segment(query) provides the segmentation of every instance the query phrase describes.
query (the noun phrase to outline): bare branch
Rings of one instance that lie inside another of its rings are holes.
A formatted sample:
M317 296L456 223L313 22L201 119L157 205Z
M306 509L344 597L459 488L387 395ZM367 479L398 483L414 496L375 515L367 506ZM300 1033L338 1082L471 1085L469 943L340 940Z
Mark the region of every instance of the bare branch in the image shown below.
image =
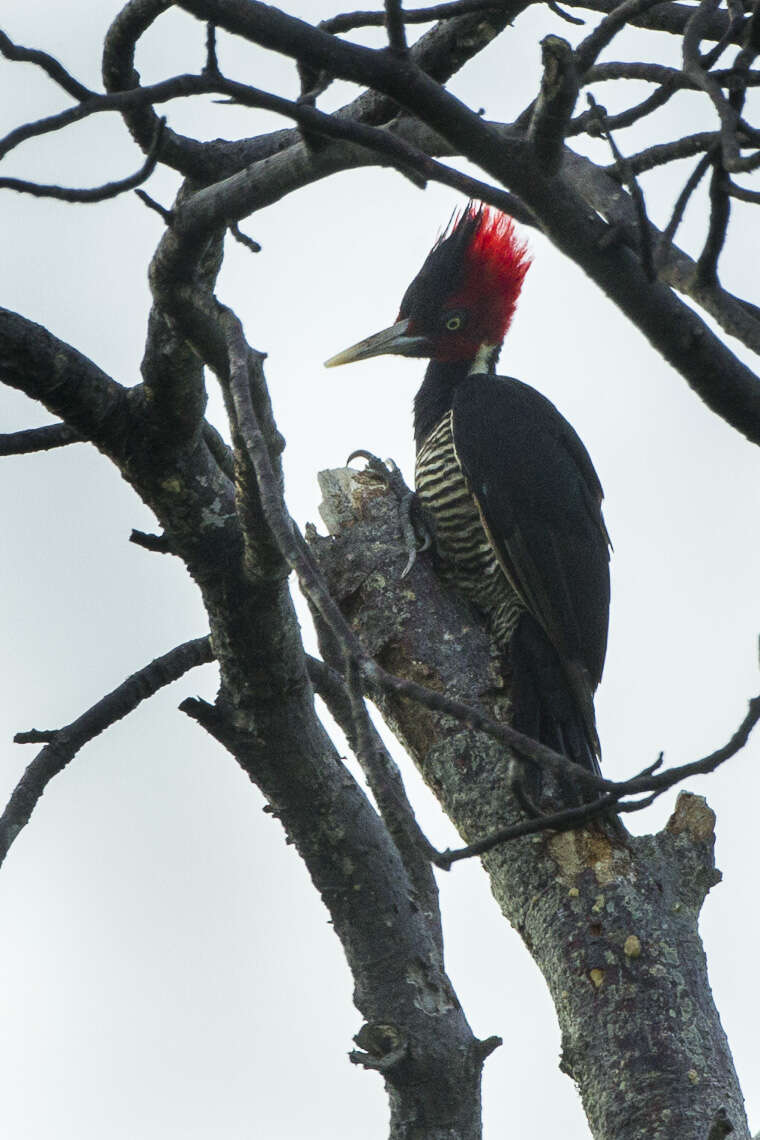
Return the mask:
M579 86L573 51L567 41L557 36L546 36L541 43L543 71L540 93L536 101L528 130L528 139L534 147L538 164L547 175L551 176L559 170L566 131L576 102Z
M152 552L165 554L169 553L173 553L169 539L165 534L152 534L133 529L130 534L130 542Z
M461 4L439 6L430 17L444 21L424 34L409 50L409 59L440 83L444 83L524 9L530 0L500 0L496 6L476 0L462 0ZM300 143L301 136L298 130L286 130L247 140L200 142L167 129L160 160L202 183L228 176L255 161L259 161ZM135 77L134 62L136 44L150 25L168 6L170 0L131 0L122 9L109 30L104 47L103 70L106 87L113 93L134 90ZM375 90L366 91L336 113L336 117L376 125L389 122L398 114L398 103ZM146 150L152 136L156 116L150 108L138 100L131 109L125 109L125 120L136 141ZM423 11L404 14L405 22L413 23L428 19ZM384 24L385 13L378 15L377 26ZM310 71L319 73L318 65ZM310 26L297 21L304 29Z
M651 94L639 103L625 111L606 116L607 130L623 129L632 125L653 111L665 105L676 91L676 85L666 81ZM586 131L594 124L594 111L586 111L576 117L569 125L567 136L571 137Z
M257 253L261 252L261 245L253 239L252 239L241 231L237 223L233 223L229 228L232 235L235 239L252 253Z
M709 168L711 161L712 150L702 157L696 165L683 188L675 204L671 218L662 236L661 248L666 248L673 240L682 220L688 201Z
M669 33L678 36L682 35L694 12L694 7L689 4L671 2L657 4L653 9L638 13L628 18L628 22L636 27ZM702 35L703 39L719 41L724 37L731 21L727 14L718 11L706 22ZM619 7L619 0L565 0L566 6L608 13L612 13ZM733 31L732 42L739 43L741 32Z
M353 661L347 662L346 680L322 661L309 657L307 661L309 675L315 690L325 703L346 737L362 768L381 815L400 853L402 860L419 896L420 903L431 922L431 932L443 953L443 944L436 882L431 870L431 862L436 861L438 854L421 830L406 794L402 778L396 764L384 745L368 714L361 689L358 671Z
M216 26L211 20L207 23L206 46L207 55L203 71L203 75L217 77L221 74L218 61L216 38Z
M53 57L41 50L25 48L19 45L14 44L4 32L0 31L0 52L5 58L13 61L28 62L32 63L44 70L50 78L75 99L82 101L91 97L93 92L77 80Z
M15 313L0 308L0 379L33 399L38 400L51 412L62 419L85 439L93 440L106 454L114 454L123 443L136 419L134 406L129 401L126 390L75 349L52 335L47 329Z
M710 184L710 217L708 233L704 247L697 262L697 275L696 282L698 287L716 285L718 260L725 241L730 212L730 199L727 183L727 176L721 164L718 154L713 157L713 172Z
M27 823L51 779L62 771L84 745L131 712L142 702L195 667L213 660L208 636L181 644L136 672L70 724L54 732L32 732L20 734L15 738L19 742L44 741L48 742L28 767L12 794L0 819L0 864L18 834Z
M453 0L449 2L411 10L401 10L400 17L404 24L428 23L474 13L500 10L503 6L503 0ZM321 21L318 28L334 34L338 34L364 27L385 27L387 18L386 11L356 11L339 14Z
M404 55L408 50L407 45L402 7L402 0L385 0L385 21L388 33L389 49L400 55Z
M158 214L161 218L166 226L171 226L173 219L172 210L164 208L161 204L142 189L137 189L135 193L147 208Z
M56 448L83 441L83 437L66 423L59 423L0 435L0 456L8 456L32 453Z
M728 194L732 197L755 204L760 203L760 191L756 191L738 185L730 179L727 183Z
M596 116L600 132L607 141L614 156L620 179L627 187L635 207L639 234L639 251L643 267L649 281L653 282L658 278L654 261L649 224L643 193L629 164L618 148L611 133L605 110L597 104L591 94L586 95L592 112Z
M662 165L708 151L720 138L719 132L700 132L672 142L654 145L638 153L628 157L627 161L630 168L635 174L641 174ZM615 166L606 168L607 173L614 173Z
M647 808L663 793L693 775L710 773L744 748L753 729L760 719L760 696L750 700L748 713L727 744L705 758L655 774L662 762L662 756L636 776L627 780L608 783L606 792L593 801L509 825L492 834L459 849L440 852L434 858L435 865L448 870L454 862L478 856L502 844L524 836L543 832L572 830L614 813L633 813ZM632 795L642 796L635 800L627 799Z
M159 128L148 155L139 170L135 173L123 179L107 183L97 188L87 189L66 188L54 185L46 185L11 177L0 177L0 189L11 189L37 197L50 198L72 203L95 203L114 198L121 194L138 186L150 177L157 164L163 126L165 120L161 119Z
M726 171L735 172L747 169L747 160L741 158L737 134L739 126L739 112L723 95L720 85L707 71L705 61L699 56L699 46L703 36L703 30L719 4L719 0L702 0L687 25L683 40L684 71L688 78L709 96L720 118L721 132L722 165Z
M602 51L626 24L633 22L661 2L661 0L621 0L610 12L581 43L576 50L576 64L579 76L583 77Z
M584 84L630 79L665 85L672 85L676 89L685 89L698 90L697 86L683 71L652 62L622 61L624 62L605 62L596 64L588 70L584 78ZM739 84L743 87L754 87L760 85L760 71L738 73L736 66L712 72L712 78L722 87L732 90Z

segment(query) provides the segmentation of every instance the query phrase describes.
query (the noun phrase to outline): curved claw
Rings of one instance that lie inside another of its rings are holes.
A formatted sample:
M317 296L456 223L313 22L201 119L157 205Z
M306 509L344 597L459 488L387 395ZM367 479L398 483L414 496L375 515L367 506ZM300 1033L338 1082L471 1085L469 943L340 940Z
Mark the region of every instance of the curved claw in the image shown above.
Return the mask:
M412 506L415 501L415 495L410 490L402 499L399 506L400 523L408 556L407 562L401 574L402 580L408 575L415 564L418 553L428 550L432 545L432 536L420 519L417 526L412 518ZM418 531L422 531L422 541L418 546Z
M382 477L394 477L401 471L395 461L391 458L384 460L364 449L357 449L350 454L346 462L346 465L350 464L355 458L362 458L367 461L368 469Z
M385 482L386 486L399 498L399 519L405 546L408 556L406 564L401 573L401 579L407 577L415 563L418 552L430 549L432 545L432 536L420 519L416 525L412 518L412 505L415 500L414 492L406 487L400 469L395 461L390 458L384 461L365 449L356 449L348 457L346 464L350 464L355 459L360 458L366 460L367 470ZM422 537L418 545L418 532Z
M346 467L356 458L364 458L368 463L375 464L381 464L382 461L372 453L364 449L355 449L348 457L346 461Z
M402 580L405 579L412 569L416 561L418 551L416 547L409 549L407 562L400 576Z

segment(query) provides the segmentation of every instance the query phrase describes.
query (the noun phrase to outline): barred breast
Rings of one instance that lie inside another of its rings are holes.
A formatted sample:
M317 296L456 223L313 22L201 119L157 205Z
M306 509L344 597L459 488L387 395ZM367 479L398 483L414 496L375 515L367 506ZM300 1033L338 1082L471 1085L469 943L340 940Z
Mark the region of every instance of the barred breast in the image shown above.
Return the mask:
M488 619L494 639L502 649L506 649L519 618L525 607L506 576L493 550L474 497L468 485L457 455L453 436L452 421L453 413L450 409L423 442L417 454L415 478L416 488L420 503L434 530L435 546L444 580L471 601Z

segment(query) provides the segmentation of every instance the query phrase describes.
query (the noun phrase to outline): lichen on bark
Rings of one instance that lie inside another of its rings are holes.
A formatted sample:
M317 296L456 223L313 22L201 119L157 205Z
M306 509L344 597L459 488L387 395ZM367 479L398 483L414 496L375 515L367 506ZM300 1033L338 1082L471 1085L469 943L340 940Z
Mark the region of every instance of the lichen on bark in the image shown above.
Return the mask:
M668 825L657 835L635 837L603 827L525 837L496 848L481 858L499 907L521 936L543 974L553 998L562 1034L561 1068L577 1083L595 1140L704 1140L719 1109L724 1108L738 1138L749 1140L743 1103L726 1038L713 1002L696 921L706 893L720 878L713 861L714 815L701 798L682 792ZM395 497L367 473L343 470L321 474L329 538L310 529L309 540L334 595L368 650L390 671L479 706L496 719L508 718L508 699L495 670L487 635L477 616L438 583L430 558L420 557L408 578L400 577L405 560ZM467 843L520 818L510 788L510 758L496 741L402 697L373 694L388 722ZM340 668L328 631L322 630L322 652Z

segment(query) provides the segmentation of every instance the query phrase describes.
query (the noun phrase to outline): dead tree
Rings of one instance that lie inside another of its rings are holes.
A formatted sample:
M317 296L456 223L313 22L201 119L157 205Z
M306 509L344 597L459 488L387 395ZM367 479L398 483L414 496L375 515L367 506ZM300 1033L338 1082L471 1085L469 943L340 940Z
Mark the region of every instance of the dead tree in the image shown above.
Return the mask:
M445 971L434 868L480 855L500 908L521 935L547 980L563 1033L562 1067L579 1086L591 1133L598 1139L749 1137L742 1097L708 982L696 919L713 882L713 814L702 800L683 793L665 831L637 839L596 827L598 817L639 810L690 775L712 771L742 748L760 714L760 696L728 744L700 760L671 769L653 763L623 782L588 776L588 803L528 818L510 792L514 764L566 770L566 759L511 729L493 680L487 635L440 585L424 558L402 584L395 498L369 476L343 471L324 476L325 512L333 537L301 536L284 506L280 435L269 402L261 352L246 342L239 316L214 292L228 234L257 250L238 223L308 184L359 166L388 166L421 187L434 181L505 210L545 235L592 279L719 417L749 440L760 444L760 388L757 377L705 323L698 309L753 352L760 346L760 309L722 287L717 270L734 202L757 204L760 133L749 114L760 35L758 5L594 0L564 6L585 11L574 47L556 32L561 20L580 26L577 15L547 3L541 86L511 123L492 122L449 92L446 84L527 7L518 0L459 0L409 12L390 0L383 11L330 16L317 27L254 0L129 0L111 25L102 50L103 91L90 90L49 54L0 35L3 56L39 66L70 103L51 117L19 124L0 141L2 159L22 143L104 112L120 115L145 157L137 172L87 191L0 176L0 188L75 203L95 202L143 186L159 165L181 173L183 186L171 206L137 190L166 226L149 271L153 299L139 385L128 388L27 316L0 310L0 368L4 382L44 405L60 422L0 437L2 455L22 454L87 441L107 457L159 519L161 533L132 535L145 549L181 558L201 594L211 632L149 664L65 727L16 737L43 744L2 813L0 848L4 857L50 781L84 745L163 686L215 658L222 680L215 704L187 698L180 708L226 748L264 794L319 890L353 973L356 1004L365 1022L351 1060L382 1075L390 1100L392 1137L479 1137L481 1066L499 1039L476 1040ZM177 132L159 112L174 101L205 95L280 114L293 124L282 131L206 142ZM366 700L376 701L468 845L460 851L437 852L418 827L395 762L382 744L367 710ZM171 7L206 24L203 68L142 85L134 63L141 37ZM291 100L225 74L216 47L222 33L290 58L299 69L301 96ZM660 230L649 218L644 193L647 173L688 158L693 164L668 223ZM683 66L611 59L612 44L654 29L664 52L678 42ZM703 130L661 140L657 113L690 92L702 96ZM703 178L710 180L702 250L692 259L674 241L689 201ZM354 749L377 807L348 772L315 712L315 693L324 700ZM293 573L313 610L323 649L319 660L305 653L289 589ZM206 418L205 366L223 392L231 441L228 446ZM367 89L337 112L318 106L336 78ZM388 44L368 49L350 37L367 26L385 29ZM645 149L626 148L624 131L644 123L649 133ZM648 85L646 97L630 105L624 96L630 81ZM447 160L463 157L480 168L479 178L464 174ZM598 100L611 89L623 109L610 113ZM594 161L573 148L577 139L594 142Z

